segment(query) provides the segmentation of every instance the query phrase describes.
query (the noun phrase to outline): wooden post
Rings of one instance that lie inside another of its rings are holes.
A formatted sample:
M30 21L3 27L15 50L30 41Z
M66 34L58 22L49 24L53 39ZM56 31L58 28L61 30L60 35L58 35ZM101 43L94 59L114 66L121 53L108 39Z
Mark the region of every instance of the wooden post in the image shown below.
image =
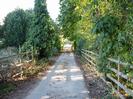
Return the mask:
M117 78L118 82L120 82L120 78L119 74L120 70L120 58L118 56L118 60L117 71ZM117 90L119 93L120 89L119 86L117 84Z
M111 68L111 63L109 59L107 66L108 69ZM104 74L104 78L107 79L107 74L109 73L105 72Z
M32 56L32 58L34 65L35 63L35 56L34 47L32 47L32 54L31 52Z
M27 62L29 60L28 53L29 52L26 52L26 56Z
M18 55L18 61L16 62L21 63L22 62L20 52Z
M21 67L21 76L20 74L22 80L23 78L23 67L21 65L20 69Z

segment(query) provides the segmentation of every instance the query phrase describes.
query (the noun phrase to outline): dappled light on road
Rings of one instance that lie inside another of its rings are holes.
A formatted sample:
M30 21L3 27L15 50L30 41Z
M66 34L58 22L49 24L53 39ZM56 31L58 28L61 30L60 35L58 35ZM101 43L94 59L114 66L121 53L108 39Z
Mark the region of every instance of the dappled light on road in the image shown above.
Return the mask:
M89 93L85 86L84 78L80 69L77 65L74 59L74 54L72 53L65 53L61 55L55 64L48 72L47 77L44 77L42 80L34 90L30 93L28 94L30 95L23 99L89 99L88 93Z

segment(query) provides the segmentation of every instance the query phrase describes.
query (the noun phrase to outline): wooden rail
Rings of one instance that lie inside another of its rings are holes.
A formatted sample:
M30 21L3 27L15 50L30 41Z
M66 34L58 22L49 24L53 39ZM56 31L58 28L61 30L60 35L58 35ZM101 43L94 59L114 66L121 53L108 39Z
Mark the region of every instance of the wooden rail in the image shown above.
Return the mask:
M123 71L120 71L120 68L124 66L129 66L130 69L133 69L133 66L130 64L123 62L121 62L118 58L118 60L110 58L108 58L109 67L110 71L112 71L114 74L115 72L116 78L112 77L109 72L108 74L107 72L107 78L111 80L109 81L111 81L117 86L117 90L115 86L114 85L112 89L116 92L115 93L122 99L125 99L125 97L122 93L121 95L120 89L124 89L122 90L125 91L126 94L132 96L133 98L133 90L129 88L127 88L127 86L120 81L120 78L122 78L132 83L133 83L133 79L129 78L126 74L123 73ZM81 57L89 63L89 65L94 66L96 66L96 59L98 56L99 55L94 53L94 52L83 49L80 50L81 54ZM111 63L115 64L117 69L113 68L111 65ZM106 81L103 77L101 78L105 81Z

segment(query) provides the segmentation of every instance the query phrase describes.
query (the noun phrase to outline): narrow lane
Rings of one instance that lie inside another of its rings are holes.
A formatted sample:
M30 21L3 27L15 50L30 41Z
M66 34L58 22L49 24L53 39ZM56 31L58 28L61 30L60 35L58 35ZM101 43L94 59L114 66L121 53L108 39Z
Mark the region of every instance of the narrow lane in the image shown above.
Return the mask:
M72 53L63 53L56 62L54 66L49 70L47 76L42 78L42 80L35 89L30 92L29 95L24 98L25 99L89 99L87 87L86 89L84 80L83 75L80 69L77 65L74 58L74 54Z

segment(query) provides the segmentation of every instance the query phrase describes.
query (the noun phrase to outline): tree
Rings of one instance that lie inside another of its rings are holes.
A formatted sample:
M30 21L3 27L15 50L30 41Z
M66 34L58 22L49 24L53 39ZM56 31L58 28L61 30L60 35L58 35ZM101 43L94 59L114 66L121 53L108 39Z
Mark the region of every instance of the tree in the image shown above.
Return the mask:
M57 34L55 33L57 33L55 28L56 28L53 23L53 22L50 17L48 13L46 4L46 0L35 0L35 6L34 11L35 15L34 16L33 27L32 27L28 38L23 47L24 49L32 51L34 58L40 59L41 58L47 58L53 54L52 49L56 46L54 46L56 42L56 38Z
M26 33L26 38L27 40L30 36L30 32L34 30L34 26L33 26L35 18L35 14L33 9L30 9L25 11L26 15L27 24Z
M76 44L77 40L76 37L77 39L78 35L76 35L77 23L80 21L81 17L80 12L77 11L76 8L78 6L77 2L70 0L61 0L60 5L61 3L61 13L59 17L60 26L62 27L62 30L64 34L64 37L67 37L69 40L74 41L75 48L76 48Z
M98 34L97 35L95 45L96 51L99 55L99 64L100 68L102 71L106 70L107 62L107 58L110 57L117 59L119 57L121 61L125 61L131 63L133 62L133 55L132 57L133 50L132 52L133 44L133 37L132 30L133 20L132 22L133 17L131 13L132 13L133 9L133 4L131 1L127 1L123 0L123 1L118 0L118 1L109 0L109 1L104 0L101 0L97 1L97 4L93 5L93 13L97 11L93 17L95 19L94 24L92 28L94 33Z
M61 7L61 12L59 18L60 25L62 29L62 31L64 35L64 37L66 37L70 40L74 42L74 45L75 49L78 49L79 43L80 45L82 41L86 41L91 42L86 44L84 43L81 45L91 45L87 48L90 48L92 45L93 40L94 42L95 36L91 34L90 29L92 24L91 19L89 15L90 11L89 13L88 7L89 9L88 2L90 1L86 0L82 0L82 3L81 1L69 0L62 0L60 1Z
M3 25L0 25L0 38L3 38L4 36L4 32Z
M35 9L34 7L35 15L35 21L34 26L35 24L34 40L33 43L34 41L33 45L34 43L34 48L37 49L39 56L39 58L43 57L47 57L51 54L50 50L51 52L51 44L53 33L51 33L50 28L51 30L50 23L50 18L48 14L46 3L46 0L35 0Z
M122 0L124 1L118 0L84 0L80 1L72 0L60 0L61 8L61 13L59 19L61 27L65 37L67 37L71 40L75 42L74 43L76 46L76 50L80 45L80 49L83 48L89 49L99 54L98 69L104 72L109 71L106 68L108 60L106 59L109 57L116 58L120 57L121 61L126 61L130 63L133 63L133 38L133 34L132 30L133 22L133 14L132 16L133 8L133 2L129 0Z
M8 46L14 46L18 47L22 45L25 41L26 39L27 23L26 12L25 14L24 10L20 9L16 9L16 10L12 12L7 15L4 21L4 25L5 37L5 44Z

